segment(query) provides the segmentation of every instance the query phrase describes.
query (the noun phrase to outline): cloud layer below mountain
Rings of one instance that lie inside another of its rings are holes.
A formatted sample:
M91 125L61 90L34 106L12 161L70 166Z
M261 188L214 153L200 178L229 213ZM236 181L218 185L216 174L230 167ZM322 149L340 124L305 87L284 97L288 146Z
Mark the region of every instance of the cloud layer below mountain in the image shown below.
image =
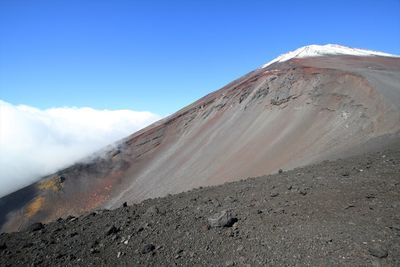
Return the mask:
M12 192L39 179L41 176L49 174L69 165L108 145L146 126L160 118L161 117L150 112L141 112L130 110L99 110L91 108L62 107L58 108L42 109L24 105L14 105L0 100L0 197Z

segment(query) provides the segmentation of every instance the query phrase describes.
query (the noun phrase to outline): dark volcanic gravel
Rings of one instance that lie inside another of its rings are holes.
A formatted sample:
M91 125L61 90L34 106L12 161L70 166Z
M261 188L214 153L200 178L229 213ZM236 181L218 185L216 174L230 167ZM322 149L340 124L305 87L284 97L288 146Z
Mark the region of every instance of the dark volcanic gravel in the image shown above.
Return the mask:
M42 226L38 224L23 232L0 235L0 266L26 266L30 265L57 266L140 266L145 265L156 266L193 265L216 266L310 265L319 266L400 266L400 151L397 147L387 151L335 161L325 161L320 164L283 172L275 175L252 178L219 186L199 189L163 198L147 200L142 203L113 210L101 210L76 218L72 217Z

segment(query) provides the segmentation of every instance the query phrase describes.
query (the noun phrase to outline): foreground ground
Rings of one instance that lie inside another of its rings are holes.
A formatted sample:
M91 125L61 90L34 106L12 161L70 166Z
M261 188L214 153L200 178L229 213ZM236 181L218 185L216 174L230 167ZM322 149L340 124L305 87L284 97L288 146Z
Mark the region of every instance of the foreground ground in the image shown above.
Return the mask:
M148 200L136 205L94 212L78 218L70 217L45 225L37 224L22 232L0 235L0 266L25 266L29 265L60 266L102 266L106 265L125 266L151 265L156 266L193 265L216 266L300 265L329 266L400 266L400 150L398 145L384 151L337 161L325 161L320 164L268 176L248 179L215 187L196 189L188 192L161 198ZM225 221L209 221L214 215L227 210ZM229 227L214 227L219 223L225 224Z

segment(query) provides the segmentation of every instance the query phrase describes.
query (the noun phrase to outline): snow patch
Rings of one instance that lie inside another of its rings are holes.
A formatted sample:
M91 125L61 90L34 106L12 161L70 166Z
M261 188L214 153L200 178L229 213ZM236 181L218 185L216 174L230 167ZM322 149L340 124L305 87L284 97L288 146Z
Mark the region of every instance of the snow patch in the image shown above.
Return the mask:
M353 48L343 46L335 44L329 44L325 45L313 45L305 46L295 50L282 55L267 63L262 66L262 69L276 62L283 62L295 58L313 57L329 55L343 55L366 56L373 56L396 57L400 57L400 56L381 52L369 50Z

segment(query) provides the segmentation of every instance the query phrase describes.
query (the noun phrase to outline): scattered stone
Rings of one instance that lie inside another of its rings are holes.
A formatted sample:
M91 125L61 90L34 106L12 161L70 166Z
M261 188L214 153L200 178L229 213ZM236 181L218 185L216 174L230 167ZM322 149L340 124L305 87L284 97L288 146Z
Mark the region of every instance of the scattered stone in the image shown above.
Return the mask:
M305 189L300 189L299 193L304 196L307 195L307 190Z
M155 215L159 213L159 209L155 206L152 206L150 207L146 210L145 215L150 216L151 216Z
M284 208L281 207L276 209L273 211L273 213L278 214L285 214L286 212Z
M210 229L210 225L208 224L203 224L201 227L202 230L204 231L208 231Z
M379 258L386 258L388 255L388 249L383 246L379 244L373 244L373 245L369 247L369 253L373 256Z
M281 169L279 169L278 173L281 174L283 173L283 170Z
M145 246L143 247L141 252L143 253L141 254L146 254L152 252L155 248L156 247L152 244L145 244L147 245L143 245Z
M65 257L66 255L62 253L58 253L55 255L56 259L60 259Z
M306 169L301 177L296 176L297 171L285 172L285 176L270 176L232 183L224 187L207 188L203 192L185 193L165 199L148 200L141 204L135 204L115 210L89 214L72 223L65 219L45 225L43 229L33 233L23 231L18 233L0 234L0 266L58 265L95 265L107 264L122 265L127 262L139 266L163 264L193 266L198 265L245 266L249 263L262 266L286 264L311 265L325 264L338 265L349 262L355 265L369 264L398 266L399 253L394 245L400 234L400 222L395 214L400 205L393 183L400 188L397 175L399 166L389 170L378 162L364 176L360 179L352 181L343 178L339 175L348 168L352 174L357 172L347 167L362 164L353 160L341 168L334 165L323 168L320 173L313 167ZM363 236L355 254L343 248L349 245L348 241L357 240L357 234L366 229ZM334 222L343 224L338 228L330 224L330 217L323 217L326 208L340 219ZM221 216L226 220L227 213L232 213L231 218L240 219L230 227L218 222ZM378 225L384 232L382 236L373 231ZM216 225L209 223L209 217L217 221ZM221 202L222 207L216 208L213 203ZM146 211L150 214L159 213L153 217L145 216ZM336 204L332 210L332 198ZM354 186L355 195L350 195ZM291 247L296 247L296 252L291 251ZM280 195L273 199L277 191ZM112 233L106 237L106 231ZM207 197L207 203L202 202ZM159 244L164 244L163 250ZM292 238L293 234L299 238Z
M225 210L218 213L217 213L212 216L208 218L208 222L210 227L231 227L236 221L237 223L237 219L234 215L233 211L231 210Z
M273 193L272 192L270 196L272 197L276 197L280 195L278 194L280 193L274 192Z
M232 227L234 230L238 230L239 226L237 222L235 222L232 226Z
M106 234L107 235L109 235L117 233L119 230L116 226L115 228L115 225L110 226L108 229L107 227Z
M216 199L212 199L211 202L212 203L214 207L220 207L221 206L220 202Z
M70 221L74 219L75 217L71 215L70 215L65 219L68 221Z
M398 225L393 225L388 228L398 231L400 231L400 224L396 224Z
M95 241L93 241L90 247L92 248L96 247L99 243L96 239Z
M95 248L91 248L90 251L91 254L96 254L100 252L99 250Z
M72 232L71 234L70 232L70 237L73 237L78 235L78 232Z
M350 176L350 172L346 171L347 172L343 172L341 175L341 176L346 177Z
M42 223L38 222L36 223L34 223L30 225L27 229L29 232L33 232L38 231L44 228L44 225Z
M225 202L232 203L237 201L237 200L230 196L227 196L224 200Z
M232 261L226 261L225 264L225 266L234 266L234 262Z
M26 243L21 247L24 248L28 248L33 246L33 243L32 242L28 242Z
M122 205L123 208L124 206L124 208L128 206L127 203L128 202L124 202Z
M76 256L71 254L69 255L68 255L67 259L69 260L67 261L72 261L76 259Z

